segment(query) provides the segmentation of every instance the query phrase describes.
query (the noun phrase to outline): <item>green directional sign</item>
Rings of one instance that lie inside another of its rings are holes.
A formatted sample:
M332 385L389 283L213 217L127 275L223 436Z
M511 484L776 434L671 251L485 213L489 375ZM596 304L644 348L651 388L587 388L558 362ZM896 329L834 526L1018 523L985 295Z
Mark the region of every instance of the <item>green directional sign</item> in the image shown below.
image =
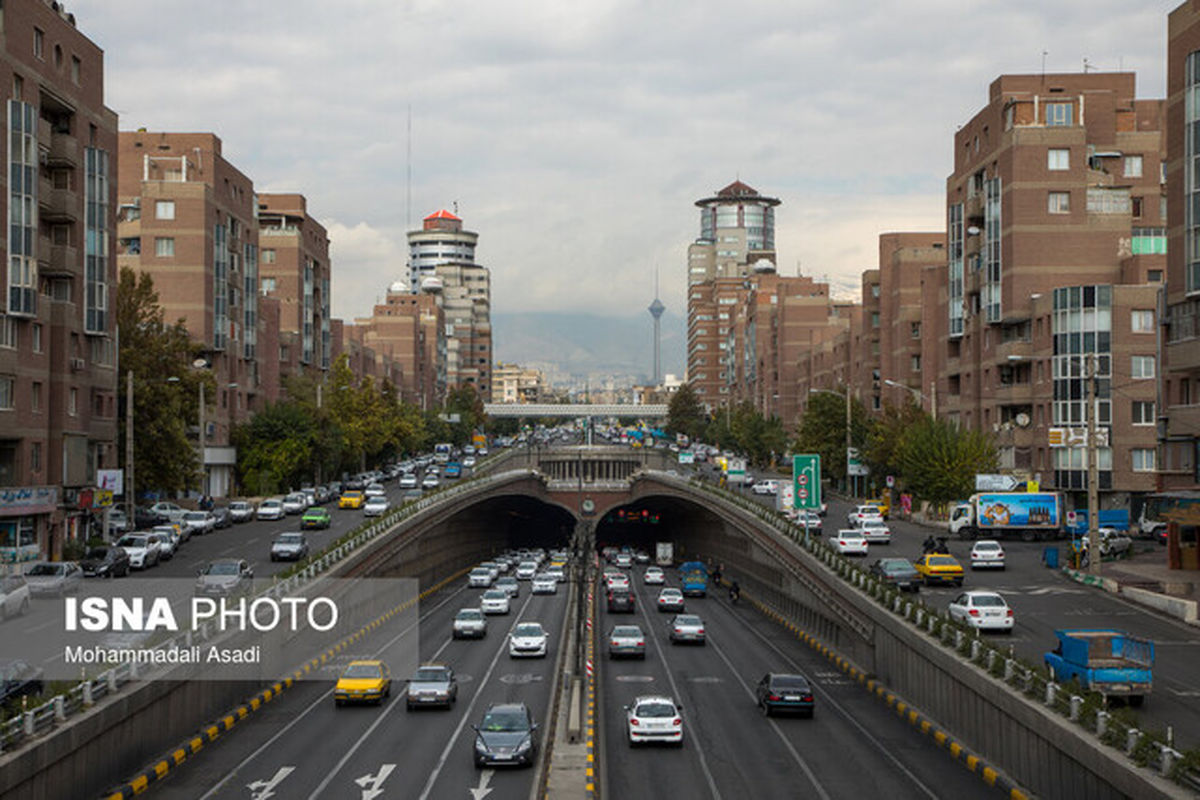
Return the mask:
M817 453L793 456L793 500L795 509L804 509L819 510L821 506L821 478L820 457Z

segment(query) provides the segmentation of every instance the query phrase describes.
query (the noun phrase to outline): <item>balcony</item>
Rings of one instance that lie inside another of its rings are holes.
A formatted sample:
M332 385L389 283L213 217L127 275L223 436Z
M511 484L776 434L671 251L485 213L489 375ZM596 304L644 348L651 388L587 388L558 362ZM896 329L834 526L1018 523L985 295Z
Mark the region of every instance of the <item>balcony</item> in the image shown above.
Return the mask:
M1200 404L1193 405L1173 405L1168 410L1167 437L1177 436L1192 438L1200 428Z
M1189 338L1166 344L1166 363L1170 365L1171 371L1191 371L1200 369L1200 338Z
M997 359L1002 362L1009 361L1022 361L1033 357L1033 347L1032 342L1028 340L1015 339L1010 341L999 344L996 349Z
M79 143L73 136L63 133L52 133L48 157L48 166L55 168L79 168Z
M52 188L49 181L39 181L39 211L42 220L50 223L65 222L73 222L77 220L80 202L78 193L69 189L60 189Z
M964 206L964 218L969 221L975 220L982 221L984 218L984 197L981 191L965 201Z
M67 245L54 245L50 237L40 236L38 240L38 257L40 274L48 276L74 276L81 273L77 248Z

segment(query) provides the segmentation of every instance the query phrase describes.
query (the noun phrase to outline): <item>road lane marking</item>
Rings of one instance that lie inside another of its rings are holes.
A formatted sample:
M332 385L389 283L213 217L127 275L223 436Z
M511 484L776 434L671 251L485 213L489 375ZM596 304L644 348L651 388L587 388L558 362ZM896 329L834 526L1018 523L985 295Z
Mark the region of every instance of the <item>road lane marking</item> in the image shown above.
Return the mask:
M481 800L494 790L488 784L495 771L491 769L484 769L481 774L478 787L470 788L469 790L472 796L472 800Z
M334 689L330 688L296 716L285 726L241 762L222 779L200 798L200 800L210 800L224 785L289 731L314 709L326 701L333 693ZM461 586L443 600L428 610L425 616L429 618L439 609L453 600L466 590ZM403 636L408 634L414 627L419 627L421 619L418 619L414 625L410 625L390 640L378 650L377 655L390 647Z
M295 767L291 766L284 766L279 768L271 779L255 781L246 785L246 787L251 793L251 800L267 800L276 794L274 791L283 780L294 771Z
M395 768L395 764L386 763L381 765L380 772L373 774L366 774L356 779L354 783L362 789L361 800L373 800L383 793L382 785L387 779Z

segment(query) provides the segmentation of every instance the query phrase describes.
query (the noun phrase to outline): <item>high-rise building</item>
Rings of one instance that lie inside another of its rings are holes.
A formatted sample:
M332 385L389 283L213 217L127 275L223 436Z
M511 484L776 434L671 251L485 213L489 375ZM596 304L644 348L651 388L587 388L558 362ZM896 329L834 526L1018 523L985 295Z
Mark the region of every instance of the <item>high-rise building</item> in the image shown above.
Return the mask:
M737 304L748 286L743 285L754 270L769 271L775 268L774 209L781 201L763 195L740 181L735 181L711 196L697 201L695 205L700 208L700 235L688 248L688 307L687 378L702 402L712 410L728 402L729 390L725 378L729 371L731 354L726 352L731 319L729 306Z
M405 281L395 281L388 289L383 303L376 304L370 317L356 318L354 327L362 330L361 341L378 352L386 354L397 363L400 374L398 385L403 400L424 409L432 409L443 403L445 392L446 337L443 311L437 294L428 292L413 294Z
M261 295L278 298L280 305L280 338L282 375L304 370L326 371L330 365L330 279L329 240L325 228L307 212L305 196L298 194L259 194L258 199L258 216L260 248L259 269Z
M77 28L75 18L59 5L35 0L17 0L4 4L0 80L11 89L6 113L7 170L0 206L9 225L2 245L7 255L0 318L0 562L61 556L65 540L87 538L100 495L96 494L97 470L118 468L115 302L116 264L114 237L116 208L117 116L104 104L104 53Z
M1164 268L1163 101L1135 99L1135 75L1128 73L1002 75L990 85L988 104L955 133L954 171L947 180L947 254L945 379L938 394L939 414L996 435L1002 468L1040 479L1042 487L1083 493L1087 474L1083 447L1049 447L1049 428L1082 428L1086 425L1085 377L1091 363L1097 368L1096 419L1109 433L1109 446L1100 449L1100 485L1103 503L1126 504L1132 495L1153 490L1157 356L1154 317Z
M537 369L514 364L497 363L493 373L493 389L491 402L501 404L538 403L545 401L548 387L543 372Z
M120 133L118 264L152 276L166 320L183 319L193 340L201 344L206 364L216 381L216 397L205 397L205 422L200 431L204 446L201 493L224 497L232 487L237 454L230 437L232 427L256 410L264 399L258 361L259 224L258 205L251 180L222 156L222 141L212 133L172 133L140 131Z
M875 390L869 407L880 407L885 400L897 405L907 402L906 393L931 414L935 410L939 359L926 345L941 341L935 331L929 330L924 311L928 307L931 320L936 317L937 303L927 304L924 295L924 282L927 270L945 266L945 233L882 233L879 237L879 255L878 282L864 286L864 305L869 294L879 293L875 313L879 313L881 321L878 331L878 352L872 368Z
M464 230L459 217L443 209L426 217L421 230L408 232L410 276L410 289L414 292L427 292L439 295L445 326L445 384L447 388L470 384L484 399L491 396L492 346L490 316L490 271L473 260L479 234Z

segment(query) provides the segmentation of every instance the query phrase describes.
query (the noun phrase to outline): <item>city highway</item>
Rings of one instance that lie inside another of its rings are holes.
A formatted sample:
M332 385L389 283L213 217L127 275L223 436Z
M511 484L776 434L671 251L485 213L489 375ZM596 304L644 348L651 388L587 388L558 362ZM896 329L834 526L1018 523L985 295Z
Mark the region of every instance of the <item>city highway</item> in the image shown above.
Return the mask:
M528 799L536 769L477 769L473 763L473 729L490 703L526 702L544 734L556 657L563 628L567 593L561 586L558 595L531 595L525 581L509 615L489 616L488 636L481 640L452 640L451 619L460 608L476 606L480 590L465 588L466 578L421 602L419 661L449 664L459 680L459 697L452 709L405 709L403 680L417 662L410 637L393 625L374 632L327 673L328 680L298 684L155 786L154 797L182 800L297 798L415 798L470 797L469 789L487 785L489 800ZM381 657L392 666L395 682L390 700L378 706L336 708L332 698L333 680L348 659ZM508 655L506 632L518 621L540 621L550 633L550 651L545 659L513 659Z
M605 797L654 797L654 787L670 787L670 796L723 798L818 797L951 798L1001 796L957 764L928 737L923 736L812 649L743 602L735 607L719 592L704 598L687 598L687 611L703 617L708 639L706 646L669 643L668 622L675 615L658 611L654 604L660 587L642 584L642 566L629 570L636 595L636 613L608 613L599 593L598 649L602 763L601 784ZM684 743L682 748L653 744L630 748L623 706L646 693L668 695L683 705ZM766 672L804 673L814 683L816 708L813 719L784 716L764 717L754 702L753 688ZM613 625L637 623L647 635L647 659L608 659L605 638ZM667 568L667 586L679 586L677 573Z

